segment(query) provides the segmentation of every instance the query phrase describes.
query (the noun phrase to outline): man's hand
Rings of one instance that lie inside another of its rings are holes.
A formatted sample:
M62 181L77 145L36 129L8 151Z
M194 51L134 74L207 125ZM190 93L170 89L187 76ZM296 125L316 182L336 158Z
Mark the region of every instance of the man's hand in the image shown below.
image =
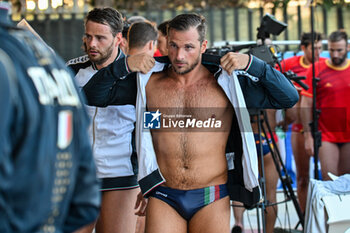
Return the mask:
M304 144L305 146L305 151L308 156L313 156L314 154L314 140L312 136L311 137L311 133L307 132L304 132L304 136L305 140Z
M145 216L146 214L147 199L143 197L142 193L140 192L137 197L137 198L134 209L138 211L135 212L135 215L141 216Z
M243 69L247 67L249 60L249 55L245 54L244 54L229 52L221 58L220 63L220 64L224 70L231 74L234 70Z
M140 72L144 74L150 71L150 69L154 66L155 62L155 59L151 56L145 53L140 53L142 54L137 54L129 56L127 59L127 64L129 68L132 72Z

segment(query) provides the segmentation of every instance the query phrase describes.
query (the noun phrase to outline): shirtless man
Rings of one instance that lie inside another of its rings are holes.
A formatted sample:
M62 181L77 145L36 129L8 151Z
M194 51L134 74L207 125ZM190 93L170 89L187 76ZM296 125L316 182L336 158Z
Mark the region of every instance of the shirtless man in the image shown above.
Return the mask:
M201 55L206 49L207 41L204 40L204 35L199 35L195 25L202 23L199 21L187 26L187 30L179 30L173 29L175 22L170 23L169 31L168 52L172 67L164 71L152 75L146 87L147 103L150 109L162 108L164 112L168 108L180 109L179 114L186 114L187 110L194 113L193 117L199 119L205 118L199 108L217 109L209 114L216 114L216 119L224 121L223 128L219 131L202 133L182 131L170 132L152 132L152 136L158 163L166 182L153 191L148 203L146 228L148 232L229 232L228 224L230 215L229 199L225 185L227 181L227 167L225 155L225 150L233 113L233 109L228 99L210 72L200 63ZM197 208L202 207L205 202L205 189L220 190L218 200L198 211ZM236 64L244 68L248 62L249 56L243 56L242 63ZM187 194L194 198L187 199ZM178 208L179 203L185 205ZM194 200L198 198L199 204Z
M204 18L195 14L182 14L169 21L168 38L168 55L171 65L157 62L148 74L139 74L135 81L129 76L125 78L111 77L108 68L97 73L84 87L89 104L103 106L136 102L137 119L136 132L136 143L139 159L139 182L143 195L149 198L147 207L146 232L158 233L207 232L229 232L230 209L228 193L232 199L240 195L242 190L235 185L231 196L230 187L225 185L230 179L227 172L228 168L242 169L242 160L244 164L244 185L250 194L256 193L258 187L257 174L257 158L254 139L249 122L249 116L245 106L256 107L290 107L298 101L298 94L290 82L280 73L262 61L250 55L230 53L223 57L220 62L223 69L213 63L202 65L205 59L202 55L206 49L207 42L205 38L206 27ZM153 120L159 119L159 114L168 121L177 121L165 118L174 115L189 116L196 120L210 119L213 123L221 122L218 128L201 129L199 123L191 129L182 127L154 129L148 130L143 117L148 110L153 116ZM231 126L238 127L242 133L238 133L240 138L230 142L241 149L240 153L235 154L235 162L225 159L225 148L229 137ZM233 70L247 70L248 76L237 78ZM153 66L150 60L143 67ZM255 80L257 84L252 84L250 80ZM253 198L257 202L259 194ZM144 213L142 208L137 214ZM144 73L148 69L139 69ZM137 84L137 88L131 86Z

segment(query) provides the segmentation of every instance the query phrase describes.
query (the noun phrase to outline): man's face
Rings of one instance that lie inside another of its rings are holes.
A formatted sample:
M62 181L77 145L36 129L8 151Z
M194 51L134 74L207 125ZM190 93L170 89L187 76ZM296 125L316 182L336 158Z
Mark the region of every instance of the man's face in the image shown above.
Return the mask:
M348 49L347 48L347 44L345 40L339 40L341 41L333 42L328 41L328 48L330 55L332 64L335 66L342 66L346 62Z
M86 51L91 61L97 64L97 65L101 65L107 61L111 56L114 50L118 48L117 41L121 42L117 38L113 36L109 25L100 24L92 21L88 21L85 26L85 38L84 40L86 44Z
M200 43L199 39L199 35L197 31L193 26L189 30L183 31L177 31L174 29L169 30L168 39L168 56L171 62L174 71L178 74L186 74L193 70L200 62L201 58L201 53L205 53L207 41Z
M302 51L303 49L305 59L306 59L308 64L310 64L312 61L312 44L310 44L305 47L306 46L301 46ZM320 54L322 51L322 41L317 41L319 42L314 43L314 60L315 62L319 60Z

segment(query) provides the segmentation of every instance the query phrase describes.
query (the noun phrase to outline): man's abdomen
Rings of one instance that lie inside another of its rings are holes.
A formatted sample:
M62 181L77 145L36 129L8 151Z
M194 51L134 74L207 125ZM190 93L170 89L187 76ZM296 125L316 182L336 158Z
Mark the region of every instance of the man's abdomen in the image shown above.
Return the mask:
M172 188L185 190L199 188L226 183L227 175L227 166L225 154L225 149L227 137L227 132L215 133L211 132L201 133L195 133L176 132L172 133L163 133L153 134L153 138L155 149L160 170L166 181L165 185Z

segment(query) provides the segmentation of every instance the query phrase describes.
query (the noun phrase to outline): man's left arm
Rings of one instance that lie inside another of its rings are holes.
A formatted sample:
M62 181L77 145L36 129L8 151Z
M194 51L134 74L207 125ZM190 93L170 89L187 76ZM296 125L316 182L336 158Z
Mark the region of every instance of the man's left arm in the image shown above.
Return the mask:
M239 80L244 96L248 108L290 108L296 104L299 98L298 92L293 85L283 74L255 56L245 54L231 53L227 53L221 60L221 67L230 73L234 70L239 70L247 72L249 75L239 75Z

